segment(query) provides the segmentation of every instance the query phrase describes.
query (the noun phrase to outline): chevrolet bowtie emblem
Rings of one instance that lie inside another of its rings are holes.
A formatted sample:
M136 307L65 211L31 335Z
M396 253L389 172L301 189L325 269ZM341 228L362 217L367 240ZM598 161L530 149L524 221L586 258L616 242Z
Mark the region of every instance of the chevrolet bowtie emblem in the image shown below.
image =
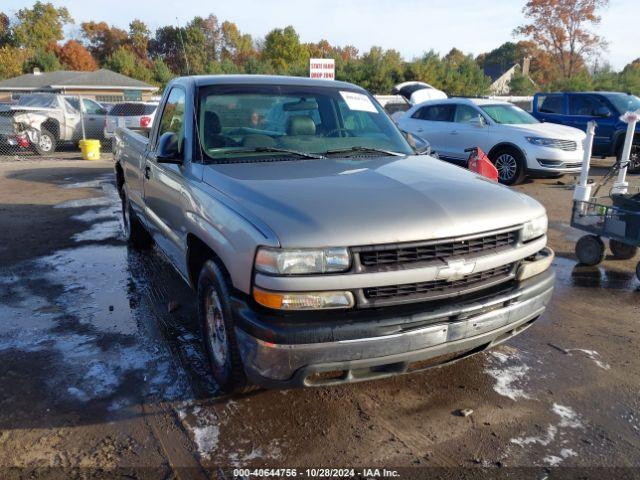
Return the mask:
M463 259L459 260L444 260L447 266L439 268L436 279L452 281L459 280L472 273L475 268L476 264L474 261L468 262Z

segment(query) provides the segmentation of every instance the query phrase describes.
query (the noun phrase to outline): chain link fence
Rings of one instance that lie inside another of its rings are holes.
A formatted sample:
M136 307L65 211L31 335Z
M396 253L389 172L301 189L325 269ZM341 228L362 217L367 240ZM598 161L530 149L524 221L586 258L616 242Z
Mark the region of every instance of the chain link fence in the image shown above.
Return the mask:
M104 102L85 97L53 93L30 93L0 104L0 161L12 161L31 158L60 158L79 159L83 158L80 146L80 140L99 140L103 158L110 158L112 141L118 127L125 127L148 135L159 103L156 102L130 101Z

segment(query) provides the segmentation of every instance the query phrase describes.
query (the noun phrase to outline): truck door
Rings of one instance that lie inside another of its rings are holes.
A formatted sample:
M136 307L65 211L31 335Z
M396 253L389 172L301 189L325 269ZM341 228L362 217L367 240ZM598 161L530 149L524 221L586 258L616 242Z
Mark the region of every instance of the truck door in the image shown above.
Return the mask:
M88 139L102 139L104 136L104 125L106 117L106 112L103 107L93 100L83 98L82 101L84 108L85 131Z
M166 132L175 132L178 136L181 154L184 144L185 90L180 87L173 87L169 94L161 112L157 130L152 139L147 152L143 175L143 187L146 219L149 229L157 244L176 265L180 265L184 258L184 244L183 233L180 227L183 216L184 198L182 194L184 181L182 165L162 163L157 162L157 146L159 137Z
M618 119L606 101L601 97L597 95L587 94L569 94L569 112L567 125L586 131L588 122L592 120L596 121L596 128L593 146L593 152L597 155L607 152L613 137Z
M64 106L64 118L60 126L60 139L64 141L77 141L82 139L82 132L80 106L79 98L75 97L60 97Z

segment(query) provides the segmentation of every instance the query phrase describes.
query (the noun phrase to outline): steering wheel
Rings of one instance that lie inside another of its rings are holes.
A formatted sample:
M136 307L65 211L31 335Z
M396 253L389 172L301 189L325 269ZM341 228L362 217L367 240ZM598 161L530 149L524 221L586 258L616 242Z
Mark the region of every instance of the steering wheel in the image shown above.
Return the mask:
M329 137L355 137L356 135L352 132L349 130L345 128L335 128L328 132L326 136ZM344 133L344 135L341 134Z

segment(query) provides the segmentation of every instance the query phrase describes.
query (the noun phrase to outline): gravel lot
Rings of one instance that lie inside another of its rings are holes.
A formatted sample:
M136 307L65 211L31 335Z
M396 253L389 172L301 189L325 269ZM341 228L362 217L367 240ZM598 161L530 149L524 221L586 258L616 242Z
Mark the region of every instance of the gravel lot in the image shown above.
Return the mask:
M496 472L527 466L535 479L552 467L582 467L568 472L583 475L586 467L630 467L624 473L633 476L640 466L640 284L634 273L636 261L607 261L598 268L577 267L572 248L581 234L569 227L572 179L537 180L516 188L544 202L550 217L550 246L556 250L557 289L548 312L525 333L497 349L426 373L335 388L283 391L259 391L243 397L221 398L209 377L194 320L194 296L157 252L140 253L127 249L120 234L119 201L114 187L111 161L82 162L73 151L52 158L0 159L0 374L0 470L9 474L69 477L186 478L229 477L226 467L400 467L407 475L422 476L422 467L494 467ZM460 409L474 410L467 418L455 413Z

